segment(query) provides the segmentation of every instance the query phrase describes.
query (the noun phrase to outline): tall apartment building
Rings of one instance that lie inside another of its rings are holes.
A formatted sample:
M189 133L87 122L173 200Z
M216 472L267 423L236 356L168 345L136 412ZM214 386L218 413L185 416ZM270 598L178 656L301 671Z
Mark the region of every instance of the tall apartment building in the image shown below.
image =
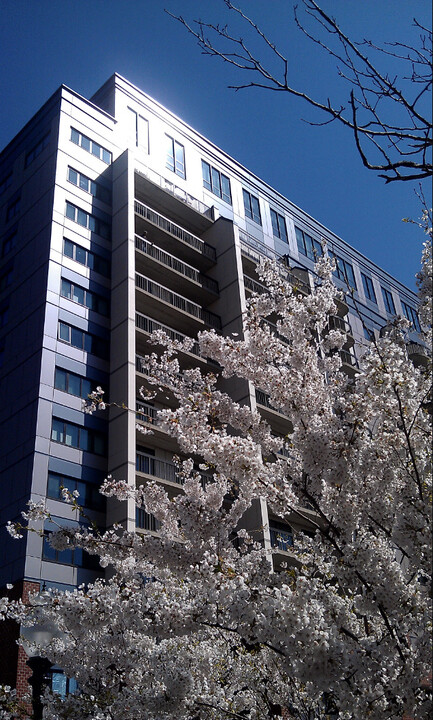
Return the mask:
M145 381L139 358L149 352L149 333L161 327L172 337L195 336L198 331L211 328L223 333L241 332L247 297L261 287L254 268L263 255L282 261L299 292L309 292L314 280L313 267L324 237L337 262L336 285L353 288L356 310L350 297L330 324L347 330L347 342L343 354L345 371L354 373L360 348L396 314L406 315L413 324L412 356L422 362L422 349L417 342L416 297L413 293L132 84L115 73L89 101L62 85L0 155L0 331L1 565L0 588L13 582L15 595L25 595L43 585L67 588L94 580L99 571L93 559L79 551L54 552L43 538L31 533L17 543L4 530L5 522L18 519L28 500L45 499L53 518L60 523L78 522L61 498L60 486L79 490L81 503L101 526L119 522L137 532L157 532L155 520L131 502L106 504L97 489L108 472L135 485L154 477L172 493L181 492L172 459L177 446L157 425L158 397L152 405L137 399L137 390ZM269 515L267 505L258 503L245 521L261 529L264 545L277 547L283 558L292 543L292 529ZM108 417L83 415L81 401L98 384L107 390L110 398L137 409L137 419L153 429L154 435L137 435L134 411L118 411ZM278 435L289 431L286 418L270 406L265 394L246 381L227 385L233 398L260 411ZM3 653L0 681L13 683L18 650L12 643L10 653ZM181 357L182 366L211 367L195 346ZM25 658L20 650L21 673Z

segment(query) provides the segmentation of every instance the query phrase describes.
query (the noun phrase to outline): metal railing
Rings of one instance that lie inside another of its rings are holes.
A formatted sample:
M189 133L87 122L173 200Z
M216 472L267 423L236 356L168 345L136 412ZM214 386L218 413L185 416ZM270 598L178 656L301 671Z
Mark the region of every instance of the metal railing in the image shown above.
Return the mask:
M328 319L328 330L339 330L346 333L351 334L351 328L349 322L340 316L330 315Z
M201 214L207 216L212 220L211 214L212 208L208 206L178 186L168 180L150 168L147 167L143 170L137 171L137 174L145 177L153 183L172 195L177 199L181 201Z
M214 248L202 240L197 236L191 233L159 213L150 208L145 204L135 200L134 205L135 212L149 222L158 227L177 239L187 244L214 262L216 262L216 252Z
M343 363L354 368L358 368L358 362L355 356L350 353L349 351L345 350L340 350L340 356L342 363Z
M136 312L135 317L135 324L137 328L150 334L158 330L162 330L170 339L174 341L182 342L188 337L181 333L180 333L169 327L157 322L154 320L140 313ZM194 343L188 352L200 357L204 358L200 351L200 347L197 341ZM138 367L136 369L140 371Z
M270 534L271 546L275 548L285 551L289 551L293 546L293 535L290 531L286 531L277 529L270 527Z
M136 527L140 529L148 530L156 532L160 529L161 525L159 521L152 515L146 512L142 507L136 506Z
M138 250L191 280L214 293L218 295L218 283L213 279L203 274L188 264L182 261L153 244L149 242L143 237L135 235L135 246Z
M279 410L273 406L270 402L269 395L267 394L263 391L259 389L256 389L255 392L256 398L256 402L261 405L272 410L277 412L281 414L281 410Z
M246 275L243 276L244 281L244 285L246 289L250 290L252 292L258 293L260 294L266 292L267 290L266 286L260 283Z
M221 330L221 320L219 316L209 311L204 309L199 305L178 294L138 273L135 273L135 283L137 287L146 292L180 310L199 319L210 326L218 330Z
M136 471L147 474L159 479L175 483L179 485L184 485L184 479L178 473L175 465L172 463L164 461L142 452L137 451L136 456ZM200 472L201 482L203 487L213 479L212 475Z
M277 261L280 274L296 289L298 289L307 294L311 291L309 284L297 276L293 271L281 264L284 257L244 231L239 230L239 234L241 242L241 249L242 253L250 258L258 265L265 257ZM256 283L253 279L249 278L245 284L248 289L260 292L264 291L260 289L256 290L250 285L248 288L247 282ZM299 268L302 270L308 271L303 268ZM246 276L243 277L245 282ZM260 286L263 288L266 286Z
M156 426L160 424L157 415L158 409L150 405L139 400L136 400L136 412L137 420L151 424Z

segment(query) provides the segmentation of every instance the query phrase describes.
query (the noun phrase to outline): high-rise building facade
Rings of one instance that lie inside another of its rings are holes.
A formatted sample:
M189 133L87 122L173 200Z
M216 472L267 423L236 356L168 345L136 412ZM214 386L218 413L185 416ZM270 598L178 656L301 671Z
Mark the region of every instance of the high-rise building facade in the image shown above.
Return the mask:
M17 520L28 501L45 499L54 523L45 525L47 534L58 524L80 522L61 497L61 487L79 491L85 510L101 527L117 522L136 532L158 532L155 520L132 502L106 502L97 489L108 472L136 486L151 478L163 483L170 493L181 492L172 458L177 446L158 426L156 413L162 402L145 403L136 396L145 379L139 359L149 351L149 334L160 327L173 338L194 337L200 330L212 328L224 334L241 333L248 294L262 289L254 268L262 256L280 261L299 292L309 292L314 282L314 261L322 252L322 239L336 260L336 285L351 292L330 325L347 331L347 343L341 355L346 373L356 373L357 358L366 342L396 314L405 315L412 323L413 335L408 352L422 363L422 348L417 341L416 295L132 84L115 73L89 101L63 85L0 154L0 378L1 556L0 589L13 582L17 597L43 585L67 588L94 580L100 571L92 558L79 551L55 552L43 537L30 533L18 543L4 532L5 522ZM261 529L264 545L277 547L282 557L290 551L293 529L269 515L266 504L256 504L245 521ZM266 395L246 381L226 385L234 399L258 409L280 436L289 432L286 418L270 406ZM82 399L98 385L107 390L110 399L130 408L94 417L82 413ZM12 645L11 653L3 654L0 681L13 683L18 650ZM181 357L182 366L212 367L195 346ZM136 432L136 421L153 429L152 436Z

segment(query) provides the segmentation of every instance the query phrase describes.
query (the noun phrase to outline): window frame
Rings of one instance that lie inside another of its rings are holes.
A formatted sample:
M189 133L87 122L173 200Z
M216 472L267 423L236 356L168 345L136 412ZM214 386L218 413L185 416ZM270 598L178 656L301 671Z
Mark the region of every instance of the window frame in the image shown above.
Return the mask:
M259 198L251 193L247 190L243 188L242 191L243 195L244 209L246 218L250 219L258 225L262 226L262 222L261 215ZM253 206L256 205L256 208Z
M270 208L271 222L273 232L273 236L288 244L288 239L286 222L285 217L272 208ZM283 228L283 232L281 232L281 227ZM275 224L274 221L274 216L275 218Z
M77 243L65 237L63 239L63 254L81 265L90 269L105 277L109 278L111 274L110 261L106 258L85 248ZM72 255L65 251L66 243L72 246ZM82 252L85 259L85 263L78 259L77 249L81 254Z
M295 225L295 233L297 244L298 252L306 257L310 260L315 263L323 256L323 248L320 242L314 238L301 228ZM308 241L305 239L308 238Z
M112 153L98 143L71 126L71 133L70 140L75 144L83 149L90 154L99 159L107 165L112 164Z
M377 304L377 300L373 282L372 278L361 271L361 279L364 291L365 297L373 303Z
M173 137L165 133L166 143L166 162L165 167L176 174L179 177L186 179L185 147ZM177 151L180 151L182 156L182 161L178 161L178 155Z
M66 278L61 277L60 296L89 309L105 317L109 317L109 308L108 299L91 291L84 287ZM83 292L83 302L75 298L74 293L78 290ZM65 284L69 284L70 288L69 294L65 294L64 289Z
M93 232L102 238L109 241L111 238L111 225L102 220L93 214L86 211L68 200L66 202L65 217L91 232Z
M386 313L395 317L396 313L396 309L394 299L391 291L381 286L383 300Z
M414 330L419 333L421 332L421 327L418 315L416 309L406 303L405 301L401 300L401 304L403 313L406 318L411 324Z
M202 159L201 161L202 167L202 175L203 187L219 198L231 206L232 204L231 183L230 178L217 169L212 166L206 161ZM205 169L207 174L209 179L205 178ZM214 180L217 180L217 186L216 188Z

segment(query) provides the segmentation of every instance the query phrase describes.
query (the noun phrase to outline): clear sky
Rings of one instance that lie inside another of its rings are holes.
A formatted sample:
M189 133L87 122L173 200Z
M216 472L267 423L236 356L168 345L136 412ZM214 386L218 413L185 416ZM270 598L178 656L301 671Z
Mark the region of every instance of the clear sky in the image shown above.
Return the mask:
M301 119L313 117L306 106L286 95L257 90L232 91L226 86L237 80L229 68L213 58L205 57L180 25L164 12L165 8L190 20L200 17L229 22L233 14L226 11L222 0L0 0L0 148L4 147L61 83L89 98L115 70L152 96L307 212L414 290L421 251L422 234L415 228L400 221L404 217L418 218L420 211L412 183L395 183L388 185L361 166L350 133L337 126L311 127ZM322 97L345 97L331 63L298 31L293 20L293 0L238 0L245 12L257 19L272 40L288 55L292 81ZM396 40L415 43L417 35L411 25L413 17L428 25L431 7L429 0L323 0L323 7L337 18L342 28L356 40L367 36L378 43Z

